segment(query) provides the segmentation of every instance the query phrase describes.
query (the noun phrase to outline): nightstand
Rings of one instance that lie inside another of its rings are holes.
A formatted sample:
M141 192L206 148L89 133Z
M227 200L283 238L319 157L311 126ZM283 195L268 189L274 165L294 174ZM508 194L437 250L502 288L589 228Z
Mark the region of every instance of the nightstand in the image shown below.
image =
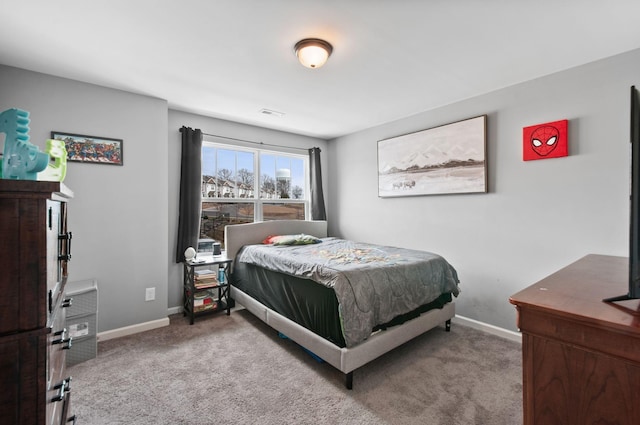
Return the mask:
M194 317L225 310L228 316L231 308L229 275L232 261L224 253L221 255L196 258L183 263L183 316L190 316L190 324L194 323Z

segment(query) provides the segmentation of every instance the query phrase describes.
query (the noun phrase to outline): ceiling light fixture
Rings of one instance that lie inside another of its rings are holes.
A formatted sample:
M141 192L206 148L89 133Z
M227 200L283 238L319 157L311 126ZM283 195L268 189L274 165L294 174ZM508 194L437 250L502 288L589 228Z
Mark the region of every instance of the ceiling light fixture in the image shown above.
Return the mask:
M314 38L307 38L309 39L304 39L296 43L295 48L295 52L301 64L306 67L314 69L323 66L332 52L333 48L329 43L323 40Z

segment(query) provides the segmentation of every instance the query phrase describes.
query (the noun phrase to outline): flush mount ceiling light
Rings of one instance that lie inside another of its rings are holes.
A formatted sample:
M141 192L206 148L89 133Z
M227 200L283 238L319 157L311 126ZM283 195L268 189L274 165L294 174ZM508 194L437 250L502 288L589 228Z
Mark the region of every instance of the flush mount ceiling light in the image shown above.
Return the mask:
M332 45L323 40L314 38L307 38L309 39L304 39L296 43L295 48L295 52L301 64L306 67L315 69L323 66L332 52Z

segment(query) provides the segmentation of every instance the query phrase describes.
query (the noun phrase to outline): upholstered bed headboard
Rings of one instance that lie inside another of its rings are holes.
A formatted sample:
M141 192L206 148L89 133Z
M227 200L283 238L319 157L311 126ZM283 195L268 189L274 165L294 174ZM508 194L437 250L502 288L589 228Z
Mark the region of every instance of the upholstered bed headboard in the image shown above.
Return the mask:
M267 236L276 235L306 234L321 238L327 236L327 221L285 220L270 221L258 222L225 226L225 246L227 258L234 259L239 250L245 245L261 243Z

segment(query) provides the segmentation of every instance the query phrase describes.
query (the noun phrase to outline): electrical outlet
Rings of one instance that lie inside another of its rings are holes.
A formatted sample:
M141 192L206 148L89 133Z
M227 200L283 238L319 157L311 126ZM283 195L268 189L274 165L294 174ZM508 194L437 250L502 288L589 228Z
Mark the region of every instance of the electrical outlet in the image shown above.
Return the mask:
M150 287L152 288L146 288L145 297L145 301L151 301L155 300L155 287Z

